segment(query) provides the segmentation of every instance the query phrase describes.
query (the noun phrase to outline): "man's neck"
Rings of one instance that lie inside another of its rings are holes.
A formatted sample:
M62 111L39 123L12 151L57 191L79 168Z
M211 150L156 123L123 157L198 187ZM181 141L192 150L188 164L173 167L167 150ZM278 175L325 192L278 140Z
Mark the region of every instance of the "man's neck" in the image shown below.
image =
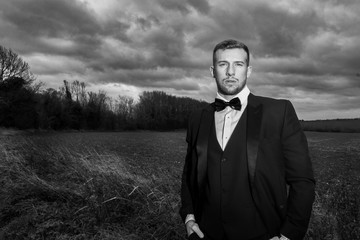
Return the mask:
M237 97L243 102L245 97L246 99L250 91L249 90L246 84L243 89L238 93L234 95L227 95L223 94L218 91L217 94L219 96L224 99L224 100L229 101L234 98Z
M225 95L221 93L218 94L226 100L229 101L237 96L237 94L233 95Z

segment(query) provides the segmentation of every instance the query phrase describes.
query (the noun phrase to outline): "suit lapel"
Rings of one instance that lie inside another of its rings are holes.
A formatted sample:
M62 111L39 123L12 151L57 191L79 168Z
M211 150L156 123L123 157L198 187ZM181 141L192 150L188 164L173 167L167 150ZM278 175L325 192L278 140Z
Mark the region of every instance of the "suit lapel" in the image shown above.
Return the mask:
M255 173L256 166L257 156L259 141L260 132L262 117L262 105L258 101L257 97L250 93L248 100L247 113L247 151L248 163L248 167L251 189L253 189Z
M197 173L198 173L197 177L199 188L200 190L204 182L207 168L207 162L208 144L209 134L211 129L210 129L214 120L214 110L213 108L210 104L209 107L203 110L200 122L198 137L197 146L196 145L198 160L197 169Z

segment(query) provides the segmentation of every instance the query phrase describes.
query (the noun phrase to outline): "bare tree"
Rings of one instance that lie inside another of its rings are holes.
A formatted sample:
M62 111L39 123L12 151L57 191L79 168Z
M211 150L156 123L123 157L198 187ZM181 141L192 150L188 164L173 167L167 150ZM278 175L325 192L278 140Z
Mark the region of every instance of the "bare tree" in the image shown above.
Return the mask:
M130 97L126 96L120 96L120 94L116 100L116 102L115 113L124 121L130 121L131 118L133 114L134 108L134 99Z
M35 79L34 75L30 72L30 68L28 64L24 61L23 61L21 57L10 49L8 49L2 46L0 46L0 82L1 82L8 79L17 77L25 80L27 84L28 84L32 83Z
M81 82L80 85L80 95L79 93L80 103L83 108L87 103L87 95L86 86L84 82Z
M63 80L64 84L64 88L65 94L66 99L70 102L72 102L72 95L71 88L69 86L69 82L67 80Z
M76 80L72 82L71 85L71 90L76 99L76 102L79 102L79 98L81 93L81 85L79 81L77 80Z
M76 80L71 83L70 83L66 80L64 80L64 86L60 87L60 91L65 98L69 98L71 94L71 98L74 102L75 101L81 105L83 107L87 104L88 96L86 90L86 86L84 82L80 82L77 80Z

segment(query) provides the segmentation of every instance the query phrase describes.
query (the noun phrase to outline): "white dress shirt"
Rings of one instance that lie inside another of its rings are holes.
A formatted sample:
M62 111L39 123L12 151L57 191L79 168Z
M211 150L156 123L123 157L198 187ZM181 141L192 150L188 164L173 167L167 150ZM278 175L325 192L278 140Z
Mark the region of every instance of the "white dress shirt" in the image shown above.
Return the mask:
M224 150L233 132L243 113L247 106L248 101L248 97L250 93L250 91L246 85L234 98L237 97L240 99L242 107L240 111L234 109L228 106L224 110L217 112L215 111L214 115L215 119L216 134L220 147ZM223 100L227 102L231 100L224 99L218 92L216 98Z

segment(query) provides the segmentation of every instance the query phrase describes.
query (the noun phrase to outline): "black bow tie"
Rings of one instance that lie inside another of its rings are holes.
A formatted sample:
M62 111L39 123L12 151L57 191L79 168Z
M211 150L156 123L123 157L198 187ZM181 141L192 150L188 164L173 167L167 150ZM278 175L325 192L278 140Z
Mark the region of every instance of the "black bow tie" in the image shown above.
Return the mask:
M214 104L216 112L217 111L221 111L227 107L228 106L229 106L234 109L240 111L241 109L241 104L240 99L236 97L237 98L234 98L228 102L226 102L220 99L216 98Z

